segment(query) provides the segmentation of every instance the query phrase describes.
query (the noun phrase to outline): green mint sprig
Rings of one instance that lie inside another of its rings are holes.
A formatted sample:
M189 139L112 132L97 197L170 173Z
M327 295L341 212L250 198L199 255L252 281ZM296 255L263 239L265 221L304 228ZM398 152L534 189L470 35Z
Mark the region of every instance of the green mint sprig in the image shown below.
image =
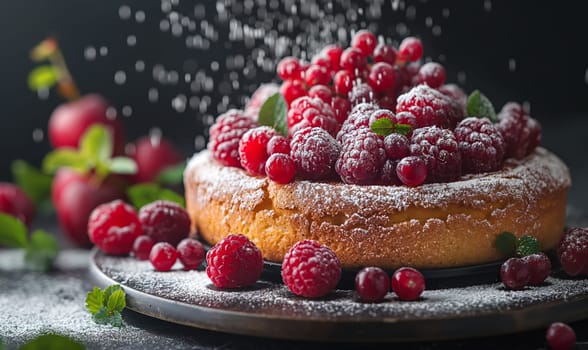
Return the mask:
M11 164L11 170L14 181L32 200L41 211L46 212L51 212L53 208L50 201L52 179L52 176L45 174L35 167L23 160L14 160Z
M94 321L99 324L109 324L116 327L121 327L124 325L121 314L122 310L126 307L126 294L120 285L112 285L102 290L95 286L92 291L88 292L86 299L86 308L92 315Z
M267 99L261 107L258 118L259 124L272 127L284 136L288 137L287 110L287 104L283 96L279 93L276 93Z
M20 347L19 350L84 350L85 346L75 341L68 337L62 335L54 334L43 334L29 341ZM0 344L0 349L3 349L1 345Z
M27 228L20 220L8 214L0 213L0 244L13 248L21 248L25 250L25 266L29 269L35 271L44 272L50 269L59 252L59 246L54 236L47 232L42 230L36 230L31 234L30 238L27 238Z
M387 136L393 133L397 133L406 136L411 130L411 126L407 124L399 124L393 123L393 121L387 118L383 118L375 120L370 127L373 132L380 136Z
M517 241L517 245L516 254L521 257L527 256L541 252L541 246L539 241L535 237L528 235L522 235Z
M164 168L158 175L156 180L158 184L171 185L179 185L183 183L183 174L186 167L186 162L183 162L176 165Z
M469 96L467 100L466 108L468 116L472 117L483 118L487 118L493 122L497 121L495 109L491 101L483 94L478 90L474 90Z
M504 232L496 237L495 244L496 247L502 255L507 256L514 256L515 254L520 257L535 254L541 252L541 248L540 243L536 238L530 235L523 235L517 239L513 233L509 232Z
M135 208L139 209L145 205L158 200L165 200L175 202L185 208L185 202L184 197L169 189L162 187L158 184L154 183L142 183L135 185L129 187L126 192L129 199Z

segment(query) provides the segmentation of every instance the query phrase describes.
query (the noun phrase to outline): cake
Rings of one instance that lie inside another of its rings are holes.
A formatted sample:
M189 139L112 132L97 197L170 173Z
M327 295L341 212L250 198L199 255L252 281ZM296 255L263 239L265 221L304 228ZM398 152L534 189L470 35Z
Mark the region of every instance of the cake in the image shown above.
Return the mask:
M213 245L232 233L243 234L259 247L265 260L279 263L294 244L305 239L315 240L333 249L344 268L377 266L390 269L405 266L420 268L443 268L487 263L504 258L495 246L496 237L506 231L518 236L531 235L539 241L543 250L554 249L563 234L567 191L571 182L567 167L558 157L540 146L541 125L518 103L507 103L497 117L489 100L477 90L468 97L458 86L445 84L445 69L437 63L417 64L423 51L417 38L405 38L398 50L376 41L372 33L361 31L354 36L350 49L328 46L307 65L290 56L282 60L276 69L283 82L279 88L263 86L244 111L230 110L219 117L211 128L208 149L193 156L184 173L186 203L194 231L203 240Z

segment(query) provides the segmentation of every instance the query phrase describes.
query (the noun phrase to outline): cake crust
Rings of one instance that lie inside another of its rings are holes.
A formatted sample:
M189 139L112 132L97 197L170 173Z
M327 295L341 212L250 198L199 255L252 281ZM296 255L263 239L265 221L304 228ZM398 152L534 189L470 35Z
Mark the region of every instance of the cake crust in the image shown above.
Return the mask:
M214 161L208 151L199 152L190 161L184 175L187 209L191 217L194 231L205 241L214 244L230 233L243 233L260 248L266 260L280 262L288 249L302 239L313 239L325 244L335 251L344 267L378 266L389 269L404 266L423 268L453 267L489 262L502 258L494 246L495 237L506 230L518 236L529 234L538 238L544 250L553 249L559 241L564 226L567 191L571 183L568 169L560 159L543 148L538 148L523 160L508 159L500 172L464 176L455 182L427 184L412 188L404 186L367 186L351 185L338 182L315 182L300 180L284 185L277 184L266 178L250 176L241 169L223 166Z

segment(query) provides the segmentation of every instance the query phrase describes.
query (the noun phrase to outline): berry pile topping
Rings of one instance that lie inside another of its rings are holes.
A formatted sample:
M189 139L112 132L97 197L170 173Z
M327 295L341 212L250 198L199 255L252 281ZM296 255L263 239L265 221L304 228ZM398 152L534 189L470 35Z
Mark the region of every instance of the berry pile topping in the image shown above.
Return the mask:
M527 114L521 105L517 103L512 102L506 104L498 115L499 122L497 127L504 139L506 146L505 157L523 158L531 153L539 144L541 140L541 128L538 122Z
M295 165L293 161L289 155L280 153L277 153L270 156L267 161L265 167L265 171L269 179L277 183L282 184L286 184L290 182L293 178L295 174Z
M119 200L116 200L112 202L100 205L93 210L89 218L88 225L88 233L91 241L106 253L114 255L124 255L131 252L135 239L143 233L141 223L133 207Z
M588 275L588 228L570 228L565 231L557 250L557 254L561 264L562 268L567 274L571 276Z
M386 272L380 268L376 267L366 267L358 272L355 279L355 288L361 300L365 302L378 302L383 300L390 288L390 281Z
M477 173L497 171L501 168L504 155L504 141L501 135L491 122L485 118L482 119L470 117L461 121L457 126L454 133L459 144L459 149L462 155L462 168L464 173Z
M458 103L446 95L426 85L419 85L406 93L399 96L397 101L396 112L410 112L415 116L418 127L432 126L436 126L444 128L452 128L464 117L462 109Z
M400 160L397 164L395 169L397 177L401 182L407 186L412 187L418 186L422 184L426 180L428 172L426 163L424 159L420 157L413 156L409 156Z
M330 134L322 128L315 127L313 128L309 127L299 130L293 137L291 143L291 157L295 165L297 174L304 179L324 179L330 177L334 172L334 165L340 150L340 146Z
M308 127L319 127L325 130L330 134L334 136L338 129L338 123L333 110L331 106L319 98L301 97L292 103L288 111L288 126L290 134L292 135L298 130Z
M248 130L241 138L238 147L241 166L251 175L265 175L265 166L266 162L269 157L268 152L268 143L274 136L278 135L277 131L272 128L265 126L261 126L256 128Z
M566 324L559 322L557 322L550 325L546 332L546 340L552 350L569 350L573 349L576 343L576 335L574 331L571 327Z
M462 159L458 144L454 134L451 130L439 128L435 126L419 128L415 130L412 136L410 145L411 155L423 158L427 162L428 174L427 180L430 182L448 182L456 180L461 174Z
M239 148L239 142L242 136L250 129L257 126L256 122L242 112L237 110L230 110L218 117L210 129L210 140L207 148L212 152L213 159L226 166L236 167L240 167Z
M404 267L395 271L391 279L391 285L392 289L396 294L400 300L411 301L419 299L422 293L425 289L425 281L423 275L415 269L408 267Z
M191 220L186 210L174 202L160 200L153 202L142 207L139 212L139 219L143 229L143 233L151 238L156 242L167 242L174 246L189 235L191 226Z
M349 133L342 144L342 148L335 167L337 172L345 183L356 184L370 184L379 178L381 170L386 160L386 152L384 148L384 143L381 137L368 128L360 128Z
M226 237L209 250L206 255L206 260L207 264L206 273L214 285L219 288L238 288L253 285L260 277L263 267L263 260L261 252L258 247L246 237L242 235L231 234Z
M303 240L292 246L285 256L282 265L282 278L285 284L292 293L309 298L318 298L326 295L335 288L341 277L341 265L339 260L333 251L326 246L312 240Z

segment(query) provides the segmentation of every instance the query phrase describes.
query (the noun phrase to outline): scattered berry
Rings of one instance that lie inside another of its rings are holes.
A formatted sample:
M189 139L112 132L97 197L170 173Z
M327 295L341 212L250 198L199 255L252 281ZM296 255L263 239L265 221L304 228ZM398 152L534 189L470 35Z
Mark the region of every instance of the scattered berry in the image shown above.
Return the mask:
M576 335L574 331L571 327L564 323L559 322L555 322L550 325L546 332L546 340L552 350L569 350L573 349L576 342Z
M141 235L136 238L133 244L132 251L134 257L138 260L145 260L149 259L150 251L151 253L152 248L156 242L150 237L145 235Z
M404 184L410 187L415 187L421 185L426 180L427 176L427 164L422 158L414 156L409 156L402 159L397 163L396 169L396 174L399 180Z
M510 258L502 264L500 272L501 280L506 288L513 290L518 290L522 289L529 283L531 276L531 272L529 267L523 259L517 258Z
M312 240L304 240L297 243L289 249L284 258L282 265L282 278L285 284L292 293L309 298L318 298L326 295L335 288L341 277L341 265L339 260L335 253L326 246Z
M133 207L119 200L100 205L93 210L89 218L88 225L88 233L91 241L107 254L118 255L124 255L131 252L135 239L143 233L141 224L137 215Z
M265 165L265 172L269 179L277 183L282 184L286 184L290 182L294 178L295 172L295 165L290 156L286 154L277 153L270 156L267 161Z
M304 179L324 179L329 177L333 174L334 166L340 151L340 147L337 141L335 141L331 135L323 129L319 128L312 128L308 127L300 130L294 134L291 143L291 157L295 165L297 174Z
M351 42L351 46L361 51L362 55L366 57L372 55L373 52L377 44L377 39L375 35L371 32L366 30L359 30L353 37Z
M398 54L398 61L403 62L413 62L418 60L422 57L423 51L422 43L418 38L412 37L406 37L401 43L399 47Z
M139 212L139 217L143 230L144 234L150 237L156 242L167 242L175 246L183 239L189 236L191 225L191 220L186 210L176 203L170 201L158 200L142 207Z
M456 180L461 174L461 155L458 144L453 133L447 129L442 129L435 126L416 129L413 133L410 147L411 155L421 157L427 162L428 173L427 182L448 182Z
M358 272L355 278L355 288L361 300L367 302L379 302L383 300L390 288L390 280L386 272L380 268L376 267L366 267Z
M330 89L325 85L314 85L308 92L308 96L311 98L318 98L322 100L323 102L327 103L331 103L332 99L332 93Z
M224 166L241 167L238 148L241 137L249 130L257 126L257 123L247 116L241 111L232 109L219 116L210 129L210 140L207 148L212 152L213 158Z
M528 284L531 285L541 285L550 274L552 266L550 261L548 257L543 253L539 253L526 256L521 259L528 265L531 275Z
M462 156L462 169L464 173L479 173L496 171L502 168L502 163L504 155L504 141L500 133L488 119L482 118L469 117L461 121L453 131L458 142L460 151Z
M373 57L375 62L385 62L393 65L396 63L397 53L396 49L394 47L384 44L379 44L375 49L373 53Z
M417 84L426 84L433 88L437 88L445 83L446 75L445 68L441 64L434 62L429 62L421 66L417 75Z
M384 147L388 158L398 160L409 156L410 152L410 143L407 137L397 133L393 133L388 135L384 138Z
M316 85L325 85L329 83L331 78L328 70L323 66L315 64L311 64L306 70L304 74L305 84L306 82L307 87L312 87Z
M462 108L464 116L466 112L467 99L468 97L464 91L458 86L454 84L446 84L439 87L438 90L458 103Z
M399 96L396 108L396 113L405 112L410 112L415 116L418 127L433 126L438 126L444 128L453 128L464 116L462 108L458 103L442 93L426 85L422 84L415 87L406 93Z
M400 111L402 112L397 112L395 116L395 123L408 125L411 127L411 131L407 134L407 137L410 137L412 135L412 131L418 128L418 124L416 118L412 113L404 111Z
M297 58L291 57L285 57L278 63L277 70L278 75L283 81L290 80L296 80L302 78L302 69L300 63Z
M557 254L563 269L569 276L588 275L588 229L584 228L568 228L564 233L557 250Z
M511 102L506 104L498 115L499 122L496 127L500 132L505 142L505 157L508 158L512 157L520 159L532 153L539 144L541 139L541 128L538 122L529 116L518 103Z
M353 82L354 78L352 73L346 70L341 70L336 73L333 79L335 92L340 95L347 97L353 86Z
M177 247L177 251L179 255L179 259L183 265L185 270L194 270L198 268L201 264L204 259L205 255L205 251L201 243L194 239L190 238L186 238L179 242Z
M276 130L267 126L262 126L248 130L242 137L239 143L239 154L241 165L249 174L256 176L261 175L265 175L265 164L268 158L268 154L267 150L270 139L278 134Z
M290 154L290 143L288 139L281 135L275 135L268 141L267 148L267 154L270 156L276 153L289 154Z
M395 73L393 68L390 64L383 62L379 62L374 64L371 68L369 72L368 79L369 84L375 92L384 92L390 89L392 89L395 83Z
M19 187L13 184L0 182L0 212L14 216L26 225L30 227L35 213L35 205L27 194Z
M280 93L284 98L289 106L292 102L300 97L306 96L307 92L303 84L300 80L289 80L282 83L279 90Z
M331 106L320 99L307 97L301 97L292 103L288 111L288 127L291 136L298 130L307 127L318 127L322 128L332 135L336 134L338 127L337 119Z
M356 184L373 184L379 179L381 170L386 160L386 153L383 140L371 130L367 128L361 128L356 130L352 130L345 138L341 146L341 150L335 166L337 172L345 183Z
M259 278L263 269L263 260L261 252L253 242L243 235L230 234L214 246L207 252L206 257L207 264L206 273L216 287L223 288L237 288L249 286L255 284Z
M178 258L178 253L176 249L170 244L166 242L159 242L154 245L149 255L149 259L154 268L158 271L163 272L170 271L173 266Z
M352 47L344 50L342 53L340 60L340 64L343 69L347 70L353 74L357 76L358 71L363 68L366 64L366 59L361 50Z
M418 270L408 267L402 267L394 272L391 279L391 285L392 289L396 294L400 300L409 301L413 301L419 299L422 293L425 289L425 280L422 274Z

